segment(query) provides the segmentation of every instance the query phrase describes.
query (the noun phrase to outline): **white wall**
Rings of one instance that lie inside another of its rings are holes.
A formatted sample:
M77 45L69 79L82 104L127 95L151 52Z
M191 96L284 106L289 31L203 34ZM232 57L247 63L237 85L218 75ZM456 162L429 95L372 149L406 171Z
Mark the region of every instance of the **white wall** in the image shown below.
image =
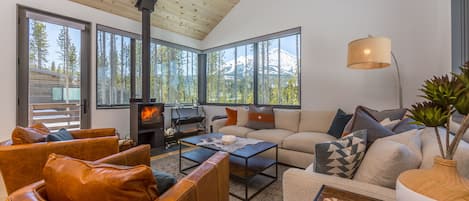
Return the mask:
M407 106L416 101L417 90L423 81L433 75L450 71L451 42L450 37L450 0L291 0L287 1L273 0L242 0L210 34L203 42L156 28L152 28L152 35L157 38L200 49L208 48L300 26L302 27L302 105L304 109L334 109L341 107L350 112L358 104L379 108L391 108L397 106L396 76L393 68L369 71L351 70L346 68L346 50L348 41L371 34L390 37L393 41L393 49L397 55L401 64L404 90L404 101ZM1 0L0 5L0 19L3 29L0 33L0 57L2 64L0 71L0 90L4 95L0 101L0 123L0 140L8 139L15 125L16 107L14 94L16 94L16 5L19 4L83 20L92 22L92 69L91 86L95 86L95 23L101 24L137 33L140 33L140 23L65 0ZM92 88L92 127L115 127L123 134L129 134L129 110L96 110L95 103L96 88ZM207 107L208 116L223 112L223 107Z
M347 46L348 42L357 38L365 37L369 34L377 36L387 36L391 38L394 51L398 57L402 73L404 93L404 102L407 107L416 101L417 90L424 81L432 76L449 72L451 68L451 29L450 0L295 0L242 0L203 41L204 49L301 26L302 30L302 109L319 110L336 110L339 106L350 112L359 104L377 108L394 108L398 106L395 68L365 71L361 70L353 70L346 68ZM207 110L220 112L224 110L213 108Z
M0 33L0 59L2 63L0 69L0 90L2 94L0 101L0 109L1 113L0 118L0 140L4 140L9 138L12 130L16 124L16 106L15 101L16 87L16 65L15 61L16 55L16 30L17 4L42 10L61 15L92 22L91 63L92 63L91 70L92 74L91 79L91 86L95 86L96 81L95 76L96 69L95 62L95 46L96 42L95 33L95 24L100 24L132 32L137 33L141 33L141 24L135 21L131 20L104 12L66 0L0 0L0 23L2 26ZM92 127L115 127L123 134L128 134L129 130L129 109L117 110L96 110L95 102L96 88L92 87L91 95L92 95L91 105L92 119ZM152 35L153 37L199 49L201 48L201 41L192 39L187 37L157 28L152 28Z

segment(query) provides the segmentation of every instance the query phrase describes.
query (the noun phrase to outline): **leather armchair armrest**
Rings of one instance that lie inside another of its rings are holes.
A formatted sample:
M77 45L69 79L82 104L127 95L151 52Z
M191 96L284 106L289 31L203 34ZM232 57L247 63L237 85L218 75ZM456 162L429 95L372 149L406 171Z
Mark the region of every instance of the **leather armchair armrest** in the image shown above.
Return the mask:
M195 170L162 195L156 200L161 201L229 201L229 155L225 152L218 152L202 164Z
M144 165L150 166L150 145L142 145L135 147L125 151L100 159L94 162L101 163L105 163L117 165L131 166Z
M98 129L86 129L76 130L70 131L71 135L76 139L94 138L101 137L117 136L116 129L114 128L100 128Z
M8 196L7 201L47 201L47 196L45 186L45 182L42 180L40 181L24 187L16 191L10 195Z

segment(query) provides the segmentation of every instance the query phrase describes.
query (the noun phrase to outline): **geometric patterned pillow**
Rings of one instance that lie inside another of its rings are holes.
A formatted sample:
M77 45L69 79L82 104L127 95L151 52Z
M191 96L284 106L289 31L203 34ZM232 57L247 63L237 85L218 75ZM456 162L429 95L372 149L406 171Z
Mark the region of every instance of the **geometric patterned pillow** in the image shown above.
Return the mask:
M315 145L315 156L314 171L318 173L337 176L351 179L358 168L365 154L367 142L367 134L366 130L360 130L352 133L336 141L327 142Z

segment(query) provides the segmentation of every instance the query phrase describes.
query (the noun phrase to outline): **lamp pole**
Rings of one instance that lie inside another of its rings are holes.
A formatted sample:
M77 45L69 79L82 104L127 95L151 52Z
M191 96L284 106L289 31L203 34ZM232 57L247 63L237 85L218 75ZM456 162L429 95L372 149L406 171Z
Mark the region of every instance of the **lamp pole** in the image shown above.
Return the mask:
M393 59L396 66L396 70L398 79L398 89L399 103L399 107L402 108L403 108L403 94L401 78L399 64L397 59L394 53L394 52L391 51L391 53L392 59Z

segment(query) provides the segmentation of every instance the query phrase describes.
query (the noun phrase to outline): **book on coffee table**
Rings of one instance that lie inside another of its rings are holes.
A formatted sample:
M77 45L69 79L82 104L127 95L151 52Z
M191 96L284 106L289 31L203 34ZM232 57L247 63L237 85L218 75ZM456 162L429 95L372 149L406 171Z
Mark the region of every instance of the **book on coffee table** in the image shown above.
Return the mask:
M323 185L318 193L315 198L314 201L379 201L381 200L377 199L362 195L347 191L328 186L327 185Z

